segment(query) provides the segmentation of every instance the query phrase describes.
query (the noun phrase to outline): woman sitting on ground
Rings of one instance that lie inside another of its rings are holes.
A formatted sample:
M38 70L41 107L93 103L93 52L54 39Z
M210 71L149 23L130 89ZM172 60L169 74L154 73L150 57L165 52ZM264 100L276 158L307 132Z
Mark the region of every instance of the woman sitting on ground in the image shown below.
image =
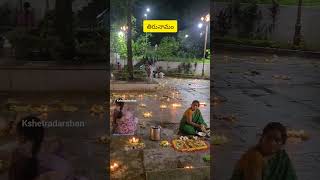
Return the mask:
M205 123L201 113L199 109L198 109L200 105L199 101L195 100L192 103L190 108L189 108L185 111L180 123L180 132L187 135L196 135L197 133L197 131L201 131L205 132L206 130L207 124Z
M113 128L112 133L116 135L134 135L138 121L139 120L135 117L134 117L133 113L126 108L124 108L125 104L125 102L120 98L115 101L115 104L116 106L113 113L113 119L112 124Z
M263 129L263 133L258 145L250 149L243 155L237 163L232 176L231 180L297 180L296 174L289 157L285 150L283 148L286 142L287 136L286 129L281 123L275 122L271 122Z

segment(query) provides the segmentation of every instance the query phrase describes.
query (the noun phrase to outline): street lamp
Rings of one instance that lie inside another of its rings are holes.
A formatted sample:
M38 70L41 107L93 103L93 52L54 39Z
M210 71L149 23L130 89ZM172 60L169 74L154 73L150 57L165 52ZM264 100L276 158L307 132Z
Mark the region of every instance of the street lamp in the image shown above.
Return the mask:
M185 38L188 38L190 36L187 34L186 33Z
M150 12L150 8L147 8L146 11L145 15L144 13L145 19L146 21L148 18L148 12ZM148 42L147 37L147 31L145 35L146 35L145 42L146 40L145 44L146 42L146 48L147 46L147 40ZM147 52L147 47L145 50L145 55Z
M203 56L203 63L202 72L202 76L204 76L204 65L205 61L206 49L207 39L208 31L208 27L210 23L210 14L208 14L204 17L201 17L201 21L205 23L206 27L205 34L204 51ZM199 23L198 26L200 28L202 28L203 24L201 23Z

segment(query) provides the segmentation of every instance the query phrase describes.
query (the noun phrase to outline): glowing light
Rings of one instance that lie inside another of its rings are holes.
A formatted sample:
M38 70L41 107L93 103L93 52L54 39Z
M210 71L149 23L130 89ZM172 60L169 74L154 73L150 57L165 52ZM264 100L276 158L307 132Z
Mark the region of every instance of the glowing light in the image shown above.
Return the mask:
M166 109L167 107L167 105L160 105L161 110L162 109Z
M149 118L152 117L152 113L150 112L147 112L143 113L143 115L145 118Z
M134 138L129 139L129 143L134 144L140 143L139 142L139 138L138 138L132 137Z

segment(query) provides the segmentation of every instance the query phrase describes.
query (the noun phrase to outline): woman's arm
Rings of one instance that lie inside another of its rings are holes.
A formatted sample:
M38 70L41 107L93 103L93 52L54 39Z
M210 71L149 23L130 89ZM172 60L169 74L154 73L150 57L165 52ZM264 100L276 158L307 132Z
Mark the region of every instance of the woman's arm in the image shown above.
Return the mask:
M201 125L197 124L192 121L192 112L188 112L186 115L187 117L187 121L186 122L192 126L196 127L197 128L201 128Z

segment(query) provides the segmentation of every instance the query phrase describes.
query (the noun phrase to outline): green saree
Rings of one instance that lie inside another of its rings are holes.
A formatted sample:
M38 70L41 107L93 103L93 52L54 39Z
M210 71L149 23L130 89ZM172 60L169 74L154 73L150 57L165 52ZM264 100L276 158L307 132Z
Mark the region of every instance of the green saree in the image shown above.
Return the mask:
M188 135L195 135L196 133L197 128L187 123L187 112L191 110L189 108L184 114L181 120L180 124L180 128L181 133ZM192 113L192 122L193 122L200 125L202 124L206 126L208 125L205 123L201 113L199 109L196 110L196 111Z
M278 152L270 159L265 163L262 158L261 154L255 150L250 150L245 154L243 155L237 164L232 176L231 180L297 180L295 172L288 155L284 149Z

